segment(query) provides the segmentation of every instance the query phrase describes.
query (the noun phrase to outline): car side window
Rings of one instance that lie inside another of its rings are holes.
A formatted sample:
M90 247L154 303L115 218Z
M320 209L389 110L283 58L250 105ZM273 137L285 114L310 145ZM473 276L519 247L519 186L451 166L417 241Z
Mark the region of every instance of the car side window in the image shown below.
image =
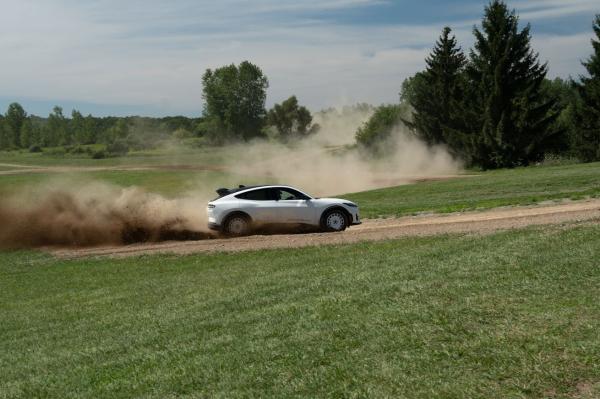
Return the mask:
M295 190L287 188L281 188L277 189L278 193L276 196L277 199L282 200L304 200L309 198L305 195Z
M264 201L271 200L269 189L256 189L258 190L254 190L242 193L235 196L236 198L241 199L257 201Z

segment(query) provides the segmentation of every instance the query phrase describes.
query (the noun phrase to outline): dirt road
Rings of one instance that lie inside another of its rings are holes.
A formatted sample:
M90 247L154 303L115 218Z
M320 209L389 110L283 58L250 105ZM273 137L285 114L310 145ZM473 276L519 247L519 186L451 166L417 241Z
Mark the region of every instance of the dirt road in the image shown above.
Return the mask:
M211 239L198 241L170 242L147 244L138 244L126 246L77 249L48 249L54 255L64 258L72 258L94 256L107 256L118 257L162 253L188 254L193 253L228 251L240 251L279 248L286 248L350 243L391 239L409 236L423 236L450 233L471 233L484 234L496 231L536 225L571 223L585 221L600 224L600 199L572 202L541 206L503 208L477 212L470 212L440 215L430 215L387 219L365 220L362 225L353 227L342 233L322 233L275 235L259 235L228 239Z

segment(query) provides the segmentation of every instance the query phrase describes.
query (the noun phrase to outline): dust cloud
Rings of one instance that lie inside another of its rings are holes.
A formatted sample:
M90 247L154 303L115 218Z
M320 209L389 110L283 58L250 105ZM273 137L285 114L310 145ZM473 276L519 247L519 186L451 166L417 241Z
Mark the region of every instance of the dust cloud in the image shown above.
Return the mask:
M404 184L423 179L456 175L462 168L461 162L453 158L443 146L429 147L411 133L401 123L394 129L390 138L384 145L386 149L386 157L375 158L367 156L354 146L356 130L368 119L373 111L343 112L334 110L317 116L315 120L321 127L318 133L303 140L287 145L263 141L234 146L230 150L230 161L226 166L230 171L243 175L262 177L269 181L296 186L311 194L319 196L333 195Z
M20 248L48 246L77 246L122 245L139 242L149 242L211 238L213 233L207 232L206 203L215 196L216 182L198 181L196 191L173 200L135 187L123 188L104 183L56 178L0 199L0 248ZM335 195L407 183L419 179L453 175L461 171L461 163L452 158L443 147L428 147L400 125L396 128L386 146L387 156L376 159L367 156L354 146L356 129L372 114L372 109L363 108L355 111L335 110L316 114L315 120L321 127L318 133L302 140L286 144L266 140L228 146L218 150L226 154L221 165L209 165L230 173L223 178L230 182L248 178L253 183L275 183L293 185L315 196ZM248 184L247 180L236 184Z
M156 194L149 193L137 188L122 188L99 182L88 183L61 180L47 183L26 189L0 201L0 248L27 248L45 246L95 246L108 244L119 245L141 242L152 242L170 240L184 240L210 238L211 234L206 231L206 217L205 206L208 199L199 197L186 197L178 199L168 199Z

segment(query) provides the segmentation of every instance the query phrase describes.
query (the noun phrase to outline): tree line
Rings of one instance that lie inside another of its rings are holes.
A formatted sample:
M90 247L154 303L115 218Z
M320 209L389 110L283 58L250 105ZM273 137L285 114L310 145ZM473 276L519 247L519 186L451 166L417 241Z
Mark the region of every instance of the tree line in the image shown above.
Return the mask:
M426 59L426 69L405 80L401 87L399 103L377 107L371 118L355 132L358 146L380 156L388 149L387 140L399 125L407 126L413 133L430 145L443 145L469 165L487 169L525 165L542 160L548 154L576 157L584 161L600 160L600 14L593 22L592 56L583 64L588 74L576 80L547 79L548 66L531 47L530 24L520 30L518 15L501 0L493 0L486 6L481 25L473 28L475 44L468 54L463 51L449 27L444 28L430 55ZM265 138L288 142L309 136L319 129L308 109L300 104L294 95L267 110L265 105L269 80L257 65L245 61L237 65L233 64L214 69L207 69L202 78L204 107L200 118L172 117L160 118L84 116L75 109L68 118L58 106L46 119L30 115L17 103L11 104L5 114L0 116L0 150L27 148L33 151L45 147L63 146L76 149L85 144L104 144L108 153L124 154L131 148L143 149L170 138L196 138L200 144L214 145Z
M589 76L583 76L578 80L547 79L548 64L540 62L538 54L531 47L530 24L519 30L519 17L503 1L494 0L486 7L481 26L473 29L475 43L468 55L463 52L450 28L446 26L426 62L426 68L403 83L399 105L389 105L380 107L369 122L357 132L357 141L366 148L376 150L379 144L390 135L393 128L402 122L430 145L445 145L455 155L468 163L485 169L526 165L542 160L547 153L576 157L584 161L600 160L600 15L596 16L593 26L596 38L592 40L593 55L583 63Z
M61 107L56 106L46 118L30 115L17 103L10 104L5 114L0 116L0 150L21 149L40 152L43 147L63 147L69 151L82 151L82 146L93 144L103 144L106 149L94 150L98 158L107 155L123 155L131 149L143 149L156 146L163 140L193 138L203 139L197 144L217 145L236 141L260 138L272 138L285 142L305 137L317 131L319 125L311 123L313 118L307 107L301 106L294 95L266 111L265 105L268 80L259 67L245 60L239 65L228 65L214 70L208 69L203 77L203 96L205 104L202 117L192 118L181 116L159 118L137 117L95 117L91 115L84 116L74 109L69 117L65 116Z
M39 151L44 147L62 147L68 150L76 151L83 146L93 144L103 144L107 151L99 150L111 154L122 155L130 149L143 149L153 147L158 141L174 137L186 137L193 136L200 119L181 116L159 118L139 117L135 116L127 117L95 117L91 115L84 116L77 110L72 111L70 117L64 115L62 107L56 106L46 118L28 114L19 103L11 103L4 115L0 115L0 150L27 149L34 152Z

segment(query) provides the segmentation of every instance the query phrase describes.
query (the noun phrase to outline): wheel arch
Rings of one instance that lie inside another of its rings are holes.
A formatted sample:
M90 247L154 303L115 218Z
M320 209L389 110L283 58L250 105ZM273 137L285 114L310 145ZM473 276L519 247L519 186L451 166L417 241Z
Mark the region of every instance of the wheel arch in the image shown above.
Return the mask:
M343 207L339 205L333 205L324 209L321 214L319 220L319 225L324 226L325 216L329 212L334 211L332 210L337 210L341 211L344 216L345 216L347 225L348 227L352 222L353 218L349 211Z

